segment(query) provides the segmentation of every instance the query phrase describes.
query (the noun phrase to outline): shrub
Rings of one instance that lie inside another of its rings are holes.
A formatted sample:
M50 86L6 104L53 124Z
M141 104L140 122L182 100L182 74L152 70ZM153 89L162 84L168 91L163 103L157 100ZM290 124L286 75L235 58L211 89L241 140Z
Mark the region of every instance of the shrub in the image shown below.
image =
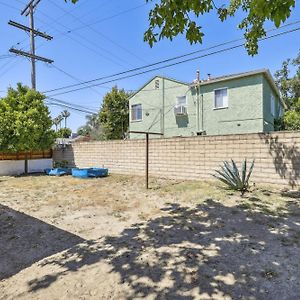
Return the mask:
M68 162L67 160L64 160L60 161L56 161L54 164L54 168L67 168L68 166Z
M228 188L235 190L240 191L242 195L248 190L249 186L249 180L253 170L254 164L254 159L252 162L250 166L249 170L247 170L247 162L246 158L242 164L241 172L240 173L235 163L231 158L231 163L226 161L225 161L223 166L221 166L221 170L216 170L216 174L212 175L216 178L224 183L230 187Z

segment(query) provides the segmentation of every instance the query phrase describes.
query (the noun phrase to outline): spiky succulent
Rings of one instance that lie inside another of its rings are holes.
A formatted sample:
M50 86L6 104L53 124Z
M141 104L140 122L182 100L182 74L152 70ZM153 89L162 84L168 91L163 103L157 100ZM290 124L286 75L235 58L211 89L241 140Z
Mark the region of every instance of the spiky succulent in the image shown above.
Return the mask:
M249 170L247 170L247 160L245 159L242 164L241 172L239 172L239 170L235 162L231 159L231 163L227 161L223 161L223 166L221 166L221 170L216 170L216 174L213 175L213 176L227 185L232 189L235 190L239 191L243 194L248 190L249 186L249 180L253 170L254 166L254 159L252 162L250 166Z

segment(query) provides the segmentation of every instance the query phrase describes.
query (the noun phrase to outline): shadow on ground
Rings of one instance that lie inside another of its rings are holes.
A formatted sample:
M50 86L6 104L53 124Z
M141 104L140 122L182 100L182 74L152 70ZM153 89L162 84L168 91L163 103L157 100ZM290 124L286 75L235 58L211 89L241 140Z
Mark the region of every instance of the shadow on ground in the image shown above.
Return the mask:
M0 280L7 278L30 266L34 263L42 259L67 249L85 240L84 239L30 216L12 209L4 205L0 205Z
M208 200L194 208L185 207L178 204L168 204L162 209L165 215L140 224L136 224L125 230L118 236L88 242L72 247L61 256L43 260L42 265L53 265L60 266L63 271L28 282L30 289L35 291L50 285L55 281L86 266L93 265L101 261L107 262L111 268L111 272L117 273L120 278L119 284L123 284L130 288L126 299L143 298L149 296L153 299L193 299L198 298L205 299L230 297L234 299L296 299L300 294L300 288L299 284L300 272L299 263L300 259L299 246L300 233L299 216L288 216L289 207L285 207L287 214L283 216L276 216L261 212L259 207L254 207L255 211L240 207L227 207L213 200ZM299 208L299 202L295 204Z

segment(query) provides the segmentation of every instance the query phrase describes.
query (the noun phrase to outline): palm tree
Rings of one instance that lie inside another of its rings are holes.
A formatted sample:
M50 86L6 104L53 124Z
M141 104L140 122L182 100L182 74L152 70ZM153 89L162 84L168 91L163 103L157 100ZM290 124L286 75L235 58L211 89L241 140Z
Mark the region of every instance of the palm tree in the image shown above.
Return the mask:
M70 112L68 110L64 110L61 115L65 120L65 128L67 128L67 118L71 117L70 116Z
M57 120L59 125L59 129L61 129L61 123L63 119L64 119L62 115L59 115L57 118Z
M57 117L52 120L52 121L55 126L56 130L55 129L56 133L58 130L58 126L60 122L59 118Z

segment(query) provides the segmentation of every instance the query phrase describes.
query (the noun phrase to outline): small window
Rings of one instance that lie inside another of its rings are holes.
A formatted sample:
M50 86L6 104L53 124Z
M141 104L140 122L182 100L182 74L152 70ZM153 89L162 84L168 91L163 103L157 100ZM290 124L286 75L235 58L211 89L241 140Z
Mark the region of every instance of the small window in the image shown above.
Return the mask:
M224 108L228 107L228 97L227 88L223 88L225 89L221 89L215 90L214 108Z
M131 120L134 121L138 121L142 120L142 105L140 104L135 104L137 105L132 105L131 108Z
M155 89L159 89L160 83L159 85L159 80L155 80Z
M271 99L270 97L271 105L270 103L271 108L271 112L272 116L275 116L276 112L276 102L275 98L273 94L271 94Z
M186 106L187 104L187 97L185 96L181 96L177 97L177 105L180 106L180 105L182 106Z

